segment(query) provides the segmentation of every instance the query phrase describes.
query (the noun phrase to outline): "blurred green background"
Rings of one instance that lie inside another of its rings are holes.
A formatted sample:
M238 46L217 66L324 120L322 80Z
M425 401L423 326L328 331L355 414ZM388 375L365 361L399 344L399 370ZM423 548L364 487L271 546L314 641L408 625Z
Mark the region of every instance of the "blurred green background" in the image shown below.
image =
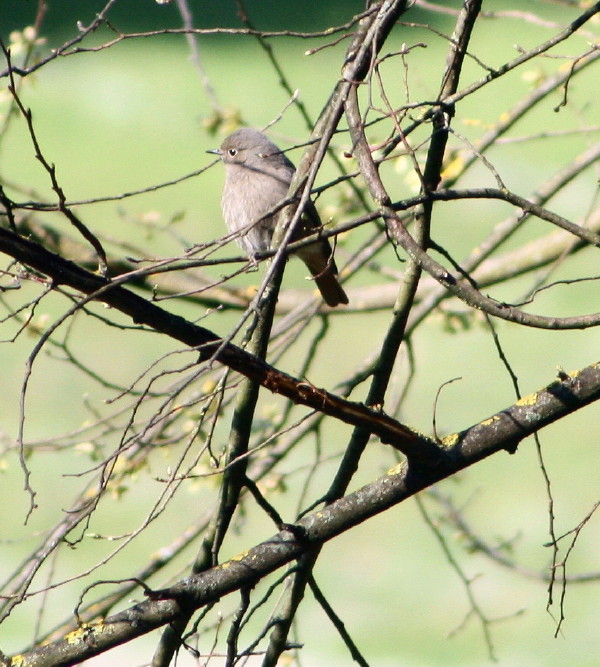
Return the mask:
M279 2L275 0L260 0L245 3L249 15L262 29L271 30L277 29L312 30L317 26L335 25L364 10L365 0L329 0L325 3L318 0L306 0L296 3ZM168 27L174 28L182 26L175 0L161 5L154 0L127 0L127 2L117 2L110 12L110 19L120 28L130 31L143 31ZM107 5L106 0L81 0L75 3L70 0L54 0L47 2L48 10L44 22L46 34L52 35L72 33L76 22L81 21L85 26ZM205 28L239 26L240 22L235 2L228 0L217 2L206 2L202 0L189 0L187 5L195 16L197 27ZM38 4L37 0L6 0L2 5L2 34L32 23Z
M182 35L129 41L109 50L58 59L24 81L21 96L33 112L36 131L46 157L57 165L58 176L69 201L116 195L181 177L211 162L205 151L221 142L202 128L212 112ZM464 590L412 500L355 529L325 547L315 577L370 663L379 667L403 665L479 665L489 662L480 626L474 618L454 634L469 609ZM546 610L546 585L493 565L481 555L463 555L460 534L447 537L470 579L482 610L495 621L490 628L499 665L596 665L600 653L598 583L568 587L564 634L554 640L555 621ZM434 316L413 339L418 375L399 417L430 434L435 392L442 383L459 376L463 378L443 391L437 411L438 430L444 434L470 425L514 401L511 384L483 326L452 334ZM541 572L548 564L547 499L532 441L526 441L512 457L500 454L440 486L444 493L452 494L472 525L489 542L515 539L514 554L528 567ZM157 256L180 254L190 244L213 240L224 233L218 199L223 175L218 164L201 176L133 198L77 207L82 219L98 234L123 238ZM15 452L3 460L1 522L3 537L0 571L5 577L37 543L35 532L55 523L81 484L76 474L90 467L86 456L39 449L29 461L38 509L23 527L29 501ZM203 63L222 107L238 111L250 125L263 126L281 113L288 100L259 45L250 37L208 36L198 39ZM555 498L559 534L574 527L598 498L598 406L591 406L543 432L542 441ZM113 396L48 351L36 361L29 390L25 438L29 442L72 431L90 418L83 401L100 402ZM499 334L525 393L551 382L557 366L576 369L597 359L598 335L593 331L561 333L519 329L499 323ZM154 360L178 347L159 338L125 333L79 317L72 334L73 349L89 363L127 386ZM388 312L368 314L368 331L361 315L335 316L312 383L332 388L377 348L389 322ZM276 56L314 119L318 115L338 76L344 44L306 58L303 40L272 40ZM247 2L253 21L262 29L318 30L344 21L363 8L363 2L313 2ZM176 450L141 475L123 497L107 500L91 526L95 532L117 535L137 526L162 489L156 480L179 455ZM434 237L459 259L508 212L505 206L455 204L435 220ZM535 142L495 152L508 184L525 196L564 162L563 153ZM36 161L22 119L13 119L0 148L0 177L52 199L47 176ZM351 665L350 657L310 594L299 616L304 666ZM206 511L214 488L191 485L172 500L167 521L152 527L136 541L140 563ZM385 51L426 40L429 48L414 51L410 61L412 94L429 100L435 96L446 51L445 42L419 30L399 27ZM25 362L37 338L27 335L0 349L4 394L0 407L0 430L13 440L17 432L19 397ZM505 80L469 100L460 110L457 127L474 138L529 86L519 75ZM532 45L553 33L519 23L481 23L472 48L496 65L514 56L513 43ZM117 5L111 19L121 29L138 31L180 25L175 6L132 0ZM48 2L48 46L56 46L76 34L76 20L88 24L103 2ZM543 305L547 312L597 311L599 290L587 284L578 291L555 290ZM197 27L239 26L233 2L190 2ZM147 663L158 637L154 634L89 662L92 666ZM31 636L29 612L18 608L0 630L0 648L7 653L22 648ZM60 563L59 575L82 571L115 546L89 538ZM573 573L598 569L598 522L582 533L570 567ZM3 36L32 22L36 1L1 2L0 27ZM579 179L556 209L574 220L585 211L594 179ZM275 531L259 512L249 513L248 526L228 547L233 554ZM395 462L391 452L375 442L368 451L357 484L384 472ZM271 135L282 145L307 138L308 130L292 106ZM559 118L548 105L517 128L522 135L554 118L561 124L572 112L568 109ZM74 582L50 608L58 620L76 605L80 583ZM202 324L224 336L237 321L236 313L213 314ZM57 296L44 301L36 317L52 320L67 309L65 300ZM333 455L344 446L350 430L343 427L326 430L325 445ZM440 30L451 31L452 18L413 11L406 20L432 20ZM283 286L305 287L302 268L291 263ZM129 576L132 552L114 560L111 576ZM284 371L297 372L301 351L292 351L280 362ZM169 302L167 306L194 319L203 314L189 304ZM335 462L320 468L314 487L324 489ZM265 393L260 408L266 416L279 402ZM172 235L148 231L147 220L173 231ZM592 255L581 255L581 267L597 270ZM469 62L464 81L481 76L476 66ZM555 19L563 9L544 5L545 16ZM65 221L47 213L46 220L65 230ZM540 10L540 2L519 2L519 7ZM481 128L464 125L465 118L480 118ZM409 194L407 184L398 179L398 196ZM476 170L470 177L476 183L490 175ZM565 139L564 150L576 150L575 139ZM397 387L407 380L404 367L395 380ZM398 270L392 251L382 256ZM326 164L321 183L335 172ZM9 192L17 201L27 197L14 189ZM335 144L340 154L346 146L344 137ZM7 296L14 304L23 296L20 292ZM177 664L195 664L183 654ZM290 480L290 497L299 491ZM351 287L372 278L359 277Z

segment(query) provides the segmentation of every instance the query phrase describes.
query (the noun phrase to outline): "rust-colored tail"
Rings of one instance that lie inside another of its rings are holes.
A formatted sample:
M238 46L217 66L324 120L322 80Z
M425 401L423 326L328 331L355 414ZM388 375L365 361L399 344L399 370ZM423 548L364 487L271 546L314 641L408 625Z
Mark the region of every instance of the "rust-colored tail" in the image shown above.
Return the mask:
M337 278L338 271L332 255L330 244L325 240L319 242L313 243L298 251L297 254L306 265L314 279L317 286L324 300L330 307L334 307L340 304L348 304L348 298Z
M349 302L348 298L331 267L328 267L326 270L315 277L315 282L322 295L324 300L330 307L334 307L340 304L348 304Z
M348 304L349 300L338 280L338 271L333 256L331 245L326 238L322 238L300 249L296 253L307 266L324 300L331 308L341 304ZM322 229L323 226L313 202L308 200L304 213L292 239L295 241Z

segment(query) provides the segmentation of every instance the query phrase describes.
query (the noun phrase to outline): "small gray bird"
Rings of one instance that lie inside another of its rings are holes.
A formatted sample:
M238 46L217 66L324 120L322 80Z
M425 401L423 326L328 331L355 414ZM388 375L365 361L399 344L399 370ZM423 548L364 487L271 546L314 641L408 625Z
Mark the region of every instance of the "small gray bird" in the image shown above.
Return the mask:
M224 140L219 150L207 151L220 155L224 163L226 175L221 204L226 225L230 233L240 232L236 240L249 258L269 249L276 224L276 213L265 218L260 218L285 199L295 171L294 165L267 136L258 130L243 128L236 131ZM348 298L337 279L337 268L333 259L331 247L327 239L321 239L297 251L297 255L304 261L315 281L326 303L331 307L348 303ZM322 228L322 224L313 202L309 200L292 240L298 240Z

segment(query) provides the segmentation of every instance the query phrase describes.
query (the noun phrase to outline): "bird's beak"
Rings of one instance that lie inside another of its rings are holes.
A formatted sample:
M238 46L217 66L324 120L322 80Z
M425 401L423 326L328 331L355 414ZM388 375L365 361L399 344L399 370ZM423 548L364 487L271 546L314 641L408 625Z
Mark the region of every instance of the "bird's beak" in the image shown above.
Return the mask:
M219 149L209 149L211 150L207 150L206 153L222 156L222 151Z

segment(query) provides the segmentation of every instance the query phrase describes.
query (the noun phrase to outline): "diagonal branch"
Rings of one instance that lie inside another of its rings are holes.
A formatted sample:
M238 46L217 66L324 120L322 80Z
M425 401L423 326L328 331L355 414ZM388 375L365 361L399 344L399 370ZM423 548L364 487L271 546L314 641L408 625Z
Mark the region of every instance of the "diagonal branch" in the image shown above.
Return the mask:
M303 405L347 423L365 428L409 457L427 462L437 459L438 449L436 444L381 412L359 403L352 402L286 374L235 345L224 341L212 331L194 324L177 315L172 314L123 287L127 276L110 280L89 272L6 229L0 229L0 250L46 275L55 285L66 285L88 296L82 304L94 300L105 303L127 315L137 324L142 324L200 351L200 359L209 362L218 361L258 383L270 391L287 397L295 403Z
M515 404L461 432L444 439L445 450L443 465L425 470L403 464L391 470L384 476L300 520L295 526L289 526L272 537L228 561L205 572L183 579L169 589L154 591L144 588L149 599L96 623L83 625L63 638L20 655L29 667L42 667L74 665L169 623L187 609L198 609L242 588L255 585L262 578L344 532L411 497L425 488L502 450L513 451L519 442L542 428L600 398L600 362L570 374L565 374L543 389L523 398ZM0 661L0 665L8 667L9 662Z

